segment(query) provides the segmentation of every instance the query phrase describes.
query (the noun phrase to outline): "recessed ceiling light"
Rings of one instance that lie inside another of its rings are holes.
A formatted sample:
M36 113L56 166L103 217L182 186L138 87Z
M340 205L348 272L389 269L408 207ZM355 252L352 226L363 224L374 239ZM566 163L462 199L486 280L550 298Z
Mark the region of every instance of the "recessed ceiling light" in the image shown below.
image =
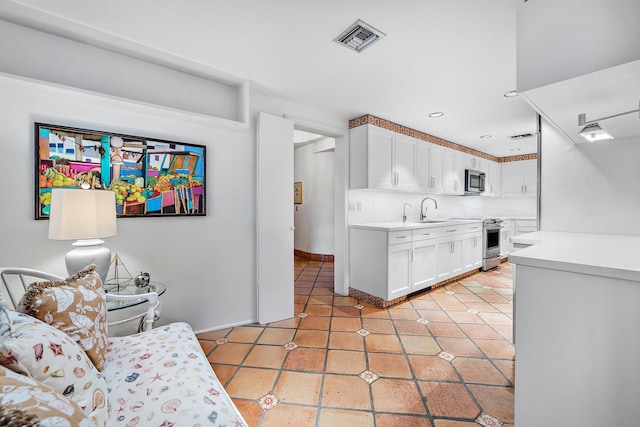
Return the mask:
M490 134L483 134L485 135L481 135L480 138L481 139L487 139L492 138L492 135Z
M518 92L514 90L512 91L507 92L502 96L507 97L513 97L518 96Z
M521 151L521 148L513 148L511 149L509 150L511 151Z
M439 112L433 112L429 114L429 117L432 118L438 118L443 116L444 114L445 113L441 112L437 111Z

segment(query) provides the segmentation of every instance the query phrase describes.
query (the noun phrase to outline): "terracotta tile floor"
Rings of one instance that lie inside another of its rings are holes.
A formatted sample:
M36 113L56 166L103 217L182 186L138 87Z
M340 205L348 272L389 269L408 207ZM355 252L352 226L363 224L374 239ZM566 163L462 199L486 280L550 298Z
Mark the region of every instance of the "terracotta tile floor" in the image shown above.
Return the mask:
M514 347L511 342L512 304L512 266L506 262L497 268L436 289L414 295L407 301L387 309L379 309L352 298L333 294L333 263L309 261L297 258L295 290L296 317L267 325L251 325L199 334L198 338L215 371L250 426L377 426L425 426L434 427L513 426L514 370Z

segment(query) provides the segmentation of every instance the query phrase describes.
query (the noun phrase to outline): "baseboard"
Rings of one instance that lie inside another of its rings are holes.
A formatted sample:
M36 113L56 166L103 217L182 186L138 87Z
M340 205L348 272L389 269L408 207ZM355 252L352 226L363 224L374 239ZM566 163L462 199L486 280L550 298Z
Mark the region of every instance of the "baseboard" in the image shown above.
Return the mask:
M334 255L330 254L316 254L303 251L294 248L294 255L301 258L313 261L326 262L334 262Z

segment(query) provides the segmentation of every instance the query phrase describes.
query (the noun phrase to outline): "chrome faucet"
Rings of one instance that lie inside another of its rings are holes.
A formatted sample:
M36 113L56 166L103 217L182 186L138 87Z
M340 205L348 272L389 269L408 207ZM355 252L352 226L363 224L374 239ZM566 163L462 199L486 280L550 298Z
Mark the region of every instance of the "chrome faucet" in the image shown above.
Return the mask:
M426 220L427 216L426 213L426 209L429 209L424 207L424 202L427 200L431 200L433 201L435 205L435 209L438 209L438 205L436 200L430 197L425 197L421 202L420 217L420 221Z
M406 208L407 206L411 207L411 204L407 203L404 203L403 208L403 216L402 221L405 222L406 222L407 218L406 213Z

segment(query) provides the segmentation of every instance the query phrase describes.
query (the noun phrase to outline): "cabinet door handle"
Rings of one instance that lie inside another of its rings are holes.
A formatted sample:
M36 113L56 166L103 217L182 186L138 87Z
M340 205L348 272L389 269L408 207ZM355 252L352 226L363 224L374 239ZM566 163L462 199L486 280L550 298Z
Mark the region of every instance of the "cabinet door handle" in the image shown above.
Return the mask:
M405 235L401 236L396 236L396 239L405 239L408 237Z
M427 236L431 235L431 233L422 233L422 236Z
M450 229L452 230L447 230L448 233L455 232L458 230L456 229Z
M454 183L454 190L456 190L457 192L458 188L458 180L455 180Z
M413 262L414 258L414 250L415 249L411 248L410 253L410 262Z

